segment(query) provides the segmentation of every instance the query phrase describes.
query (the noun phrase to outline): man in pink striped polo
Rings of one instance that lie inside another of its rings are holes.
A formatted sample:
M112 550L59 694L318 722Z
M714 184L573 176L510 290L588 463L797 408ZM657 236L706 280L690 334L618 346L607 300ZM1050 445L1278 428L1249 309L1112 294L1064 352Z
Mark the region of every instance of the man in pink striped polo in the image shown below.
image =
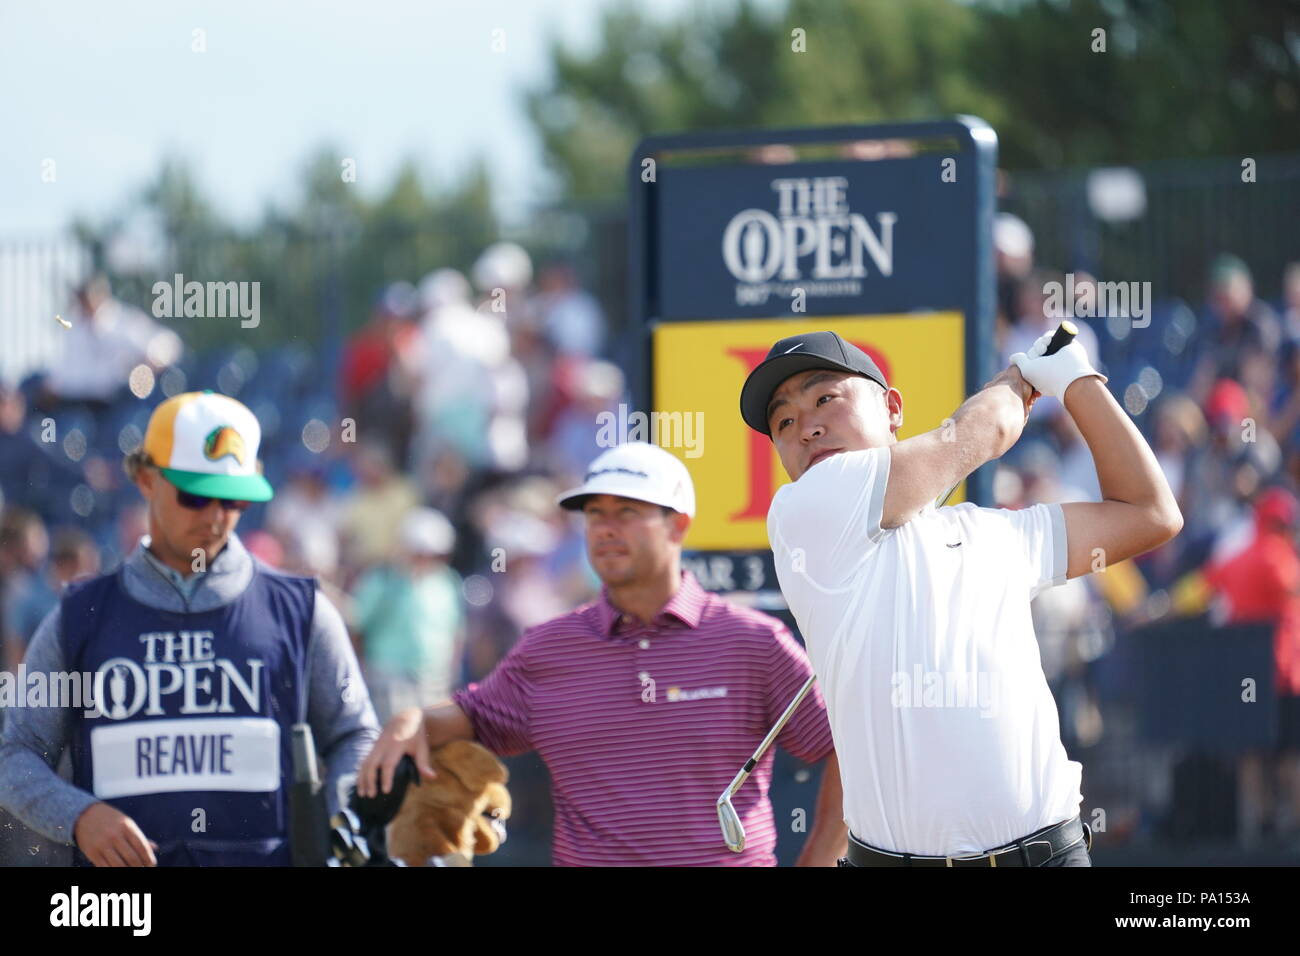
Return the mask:
M503 757L538 751L550 770L555 811L553 858L556 865L775 865L776 824L768 794L774 756L770 750L733 800L748 837L743 853L728 851L719 830L714 803L812 672L805 653L780 621L709 594L681 564L682 543L695 512L693 484L682 462L653 444L629 443L607 451L593 462L582 486L559 496L561 506L584 513L588 558L604 585L600 599L526 631L514 648L484 680L423 711L413 708L394 717L362 765L356 787L365 796L389 789L395 765L411 753L423 777L432 778L427 749L453 739L474 739ZM782 747L805 762L824 762L821 788L798 864L833 866L846 849L839 773L823 698L815 688L777 738Z

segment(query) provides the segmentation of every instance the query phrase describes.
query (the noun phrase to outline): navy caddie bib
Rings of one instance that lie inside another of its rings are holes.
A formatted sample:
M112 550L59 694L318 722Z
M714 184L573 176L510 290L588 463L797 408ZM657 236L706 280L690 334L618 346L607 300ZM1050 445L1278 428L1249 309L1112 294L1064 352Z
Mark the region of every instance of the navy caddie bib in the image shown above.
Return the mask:
M289 865L289 794L292 777L291 726L306 717L306 656L314 609L316 581L277 573L256 565L250 583L234 602L206 612L180 613L150 607L128 594L119 571L73 587L62 600L62 638L67 669L94 675L94 705L74 712L70 737L73 783L131 817L155 844L159 865Z

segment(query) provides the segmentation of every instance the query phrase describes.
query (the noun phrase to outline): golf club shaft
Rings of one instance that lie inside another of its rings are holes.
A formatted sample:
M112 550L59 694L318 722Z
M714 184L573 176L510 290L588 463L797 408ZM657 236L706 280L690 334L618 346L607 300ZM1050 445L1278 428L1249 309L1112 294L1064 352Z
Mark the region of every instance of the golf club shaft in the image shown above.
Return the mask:
M770 730L755 752L747 761L726 791L726 795L734 795L778 736L811 689L816 679L815 673L809 677L776 723Z

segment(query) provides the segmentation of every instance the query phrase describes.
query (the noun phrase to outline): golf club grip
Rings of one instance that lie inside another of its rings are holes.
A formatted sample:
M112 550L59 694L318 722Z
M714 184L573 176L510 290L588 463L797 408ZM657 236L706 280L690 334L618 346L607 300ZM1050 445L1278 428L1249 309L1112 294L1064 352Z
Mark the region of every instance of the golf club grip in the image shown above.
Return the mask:
M1048 344L1044 354L1053 355L1074 340L1078 332L1077 326L1069 320L1063 320L1058 326Z

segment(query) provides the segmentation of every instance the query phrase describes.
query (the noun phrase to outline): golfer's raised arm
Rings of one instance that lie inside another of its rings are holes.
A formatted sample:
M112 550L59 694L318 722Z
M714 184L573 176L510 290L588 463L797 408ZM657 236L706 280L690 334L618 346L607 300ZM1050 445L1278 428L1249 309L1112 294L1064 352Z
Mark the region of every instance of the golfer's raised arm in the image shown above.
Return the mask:
M1150 447L1105 386L1107 378L1092 367L1086 353L1076 341L1052 354L1044 354L1050 335L1044 334L1027 353L1017 353L1012 360L1038 392L1059 398L1075 421L1093 456L1103 500L1098 503L1062 504L1067 536L1068 578L1072 578L1143 553L1173 538L1184 524L1176 500Z
M882 528L901 526L980 466L1003 455L1020 438L1033 397L1033 390L1014 365L1003 371L957 409L950 422L937 429L898 442L891 446L890 470L883 503Z
M1076 379L1065 392L1065 407L1076 423L1093 456L1103 501L1096 503L1072 503L1063 505L1068 541L1068 578L1072 578L1151 550L1176 536L1184 523L1174 495L1149 445L1100 379L1093 377Z

